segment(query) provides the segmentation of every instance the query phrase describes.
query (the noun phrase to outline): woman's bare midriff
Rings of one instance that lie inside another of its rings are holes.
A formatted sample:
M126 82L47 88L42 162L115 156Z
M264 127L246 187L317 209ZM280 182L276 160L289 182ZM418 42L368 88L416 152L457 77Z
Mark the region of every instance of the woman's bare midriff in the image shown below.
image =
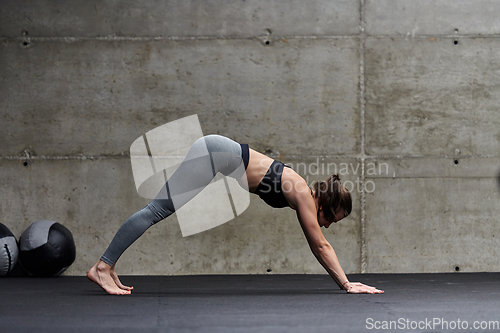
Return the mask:
M252 149L249 149L249 162L246 171L247 180L248 184L248 188L251 193L254 193L257 187L267 172L274 160L267 156Z
M255 193L258 186L272 164L274 160L267 156L254 150L250 149L249 162L246 173L248 184L248 188L251 193ZM296 208L297 196L298 192L303 192L310 196L310 191L306 183L301 176L300 176L292 169L288 168L284 168L282 176L282 182L283 192L291 208L295 210Z

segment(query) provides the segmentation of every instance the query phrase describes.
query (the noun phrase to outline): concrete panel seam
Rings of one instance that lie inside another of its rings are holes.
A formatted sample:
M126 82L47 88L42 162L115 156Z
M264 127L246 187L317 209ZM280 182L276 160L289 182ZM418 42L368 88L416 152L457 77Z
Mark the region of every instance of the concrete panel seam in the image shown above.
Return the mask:
M481 155L483 154L459 155L438 155L368 155L364 158L369 160L382 159L392 160L409 159L424 159L428 158L439 159L462 159L485 158L499 158L500 154L487 154Z
M364 11L365 5L364 0L360 0L360 33L359 56L359 90L360 116L361 154L361 176L360 213L361 214L360 221L361 228L360 235L360 247L361 245L360 254L361 258L360 259L361 265L360 269L361 273L365 273L367 268L366 247L366 238L365 234L366 228L366 212L365 205L366 201L365 182L365 109L365 70L365 39L366 41Z
M92 155L70 156L24 156L20 155L18 156L0 156L0 160L92 160L115 159L130 159L130 156L126 155Z
M149 42L154 41L181 41L204 40L261 40L263 36L173 36L153 36L143 37L121 36L110 36L80 37L76 36L54 37L18 37L0 36L0 39L10 41L29 42L63 42L67 43L85 41L130 41L134 42L139 41ZM360 26L360 33L348 35L282 35L264 36L265 37L272 40L287 39L322 39L326 40L333 39L345 39L358 38L362 35L362 37L376 39L398 38L410 40L415 39L427 39L431 38L450 39L456 39L460 38L467 39L493 39L500 38L500 34L492 34L488 35L480 34L458 34L452 35L448 34L442 35L438 34L426 35L390 34L384 35L373 35L365 33L363 23Z
M113 159L131 159L128 152L125 154L112 154L90 155L51 155L43 156L45 155L28 156L24 155L6 156L0 156L0 160L24 160L28 159L33 160L64 160L69 159L74 160L97 159L104 159L108 158ZM340 159L355 159L360 160L360 156L358 155L280 155L280 158L285 159L304 159L317 158ZM173 156L163 157L153 156L152 159L159 158L170 158L177 159L183 156L171 155Z
M338 159L353 159L361 161L364 160L376 160L380 159L389 160L416 159L424 159L428 158L437 159L462 159L460 160L479 158L490 159L500 158L500 154L492 154L482 155L478 154L472 155L366 155L362 157L358 154L354 155L327 155L281 155L283 160L292 159L306 159L315 158ZM63 156L59 155L46 156L42 155L30 156L23 155L11 156L0 156L0 160L82 160L123 159L129 159L130 157L128 152L125 154L117 154L85 155L67 155ZM169 156L172 158L179 158L179 156Z
M493 38L500 38L500 34L491 34L487 35L481 34L453 34L455 35L447 34L442 35L438 34L427 35L429 34L421 35L417 35L413 36L408 33L406 34L395 34L379 35L375 35L367 34L368 38L378 39L397 38L408 39L406 40L419 39L439 38L442 39L455 39L459 38L468 39L475 39L486 38L484 39Z
M119 37L115 36L93 37L29 37L29 39L22 37L12 37L2 36L0 39L11 41L18 41L23 42L27 41L32 42L61 42L68 43L84 41L129 41L134 42L171 41L182 41L205 40L261 40L263 36L250 36L246 37L236 36L184 36L152 37ZM316 36L312 35L296 36L281 35L265 36L267 38L272 40L289 39L319 39L317 40L345 39L358 38L359 34L354 34L352 35L328 35Z

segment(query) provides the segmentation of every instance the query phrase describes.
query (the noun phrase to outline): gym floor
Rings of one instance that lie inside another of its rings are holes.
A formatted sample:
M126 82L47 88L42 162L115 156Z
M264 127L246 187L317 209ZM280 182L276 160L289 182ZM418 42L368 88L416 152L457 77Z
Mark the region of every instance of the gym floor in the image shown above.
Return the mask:
M500 312L500 273L457 273L453 274L377 274L349 275L350 281L359 281L386 290L384 295L360 295L348 294L338 289L328 275L239 275L179 276L122 276L122 282L134 286L135 290L131 296L108 296L100 288L83 277L31 278L0 278L0 332L172 332L366 332L391 327L395 330L445 332L499 330Z

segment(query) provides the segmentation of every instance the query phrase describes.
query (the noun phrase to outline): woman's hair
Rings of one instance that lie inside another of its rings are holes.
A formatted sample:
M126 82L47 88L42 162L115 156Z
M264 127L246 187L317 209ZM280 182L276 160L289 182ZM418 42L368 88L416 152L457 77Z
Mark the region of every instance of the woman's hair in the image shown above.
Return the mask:
M346 188L342 186L338 175L334 174L325 181L319 181L313 184L313 189L315 192L315 197L319 197L318 206L322 208L324 217L329 221L333 220L336 214L342 208L347 216L351 213L352 207L352 200L350 192Z

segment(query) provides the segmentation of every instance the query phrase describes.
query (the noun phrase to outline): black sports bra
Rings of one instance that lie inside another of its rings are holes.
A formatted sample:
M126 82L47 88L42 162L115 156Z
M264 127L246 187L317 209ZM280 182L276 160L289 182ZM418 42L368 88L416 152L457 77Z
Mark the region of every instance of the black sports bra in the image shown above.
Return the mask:
M269 205L274 208L290 207L283 193L281 185L282 185L281 178L284 167L290 167L280 162L275 160L269 168L266 174L261 181L257 187L255 193L256 194Z
M280 162L275 160L272 164L263 178L257 187L255 193L256 194L269 205L274 208L290 207L282 191L281 184L281 178L284 167L290 167ZM246 171L249 161L249 148L247 144L241 144L242 152L242 157Z

